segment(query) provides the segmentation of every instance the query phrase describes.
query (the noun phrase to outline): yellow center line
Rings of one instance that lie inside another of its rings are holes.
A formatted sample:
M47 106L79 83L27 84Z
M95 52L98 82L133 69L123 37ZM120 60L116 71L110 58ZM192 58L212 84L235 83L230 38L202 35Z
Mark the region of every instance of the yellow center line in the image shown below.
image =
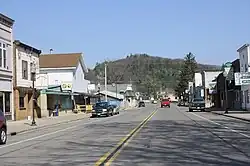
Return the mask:
M122 150L132 139L145 125L154 115L157 111L157 109L154 111L147 117L135 128L132 131L119 141L119 143L103 156L95 163L95 166L103 166L101 165L109 166L115 159L120 153Z

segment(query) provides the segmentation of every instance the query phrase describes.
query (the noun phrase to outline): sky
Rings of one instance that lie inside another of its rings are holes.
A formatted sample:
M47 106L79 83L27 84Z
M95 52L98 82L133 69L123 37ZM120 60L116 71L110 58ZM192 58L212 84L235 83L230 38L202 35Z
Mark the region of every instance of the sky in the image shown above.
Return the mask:
M5 0L0 6L0 12L15 20L14 29L14 38L41 50L45 53L49 53L50 48L54 49L54 53L60 53L83 52L86 65L91 68L98 62L106 60L114 60L126 57L129 53L146 53L153 56L159 56L169 58L183 58L188 52L192 52L196 56L196 60L201 63L220 65L227 61L231 61L238 58L237 49L244 44L250 42L250 0L70 0Z

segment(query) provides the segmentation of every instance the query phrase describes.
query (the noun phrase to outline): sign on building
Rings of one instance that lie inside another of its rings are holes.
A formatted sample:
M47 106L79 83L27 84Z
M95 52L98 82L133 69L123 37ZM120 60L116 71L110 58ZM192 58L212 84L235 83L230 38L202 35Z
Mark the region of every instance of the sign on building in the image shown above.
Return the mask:
M62 90L67 90L65 91L72 90L72 83L62 83L61 88L62 86Z
M250 85L250 73L234 73L235 80L235 84L236 86L243 85Z

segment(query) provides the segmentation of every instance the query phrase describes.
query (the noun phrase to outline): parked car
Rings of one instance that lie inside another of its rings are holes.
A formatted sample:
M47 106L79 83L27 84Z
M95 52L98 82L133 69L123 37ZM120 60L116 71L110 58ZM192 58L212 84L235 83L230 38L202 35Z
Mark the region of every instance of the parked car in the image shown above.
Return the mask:
M195 110L205 111L205 102L203 98L194 98L189 104L189 110L191 113L194 109Z
M138 107L145 107L145 102L144 101L140 101L139 100Z
M152 102L153 104L157 104L157 100L153 100Z
M0 110L0 144L5 144L7 140L7 126L6 119L3 112Z
M170 100L168 99L162 99L161 102L161 108L164 107L169 107L170 109Z
M92 110L92 117L105 116L113 116L114 114L114 109L113 105L112 105L108 102L105 101L101 102L97 102L94 106Z

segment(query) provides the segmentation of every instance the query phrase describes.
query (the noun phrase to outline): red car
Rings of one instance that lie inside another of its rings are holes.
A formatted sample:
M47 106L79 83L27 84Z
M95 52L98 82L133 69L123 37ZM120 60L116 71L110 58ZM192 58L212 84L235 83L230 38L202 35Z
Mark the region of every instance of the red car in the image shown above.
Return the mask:
M162 99L161 102L161 108L164 107L169 107L170 109L170 100L168 99Z
M2 111L0 109L0 144L5 144L7 140L7 130L6 119Z

